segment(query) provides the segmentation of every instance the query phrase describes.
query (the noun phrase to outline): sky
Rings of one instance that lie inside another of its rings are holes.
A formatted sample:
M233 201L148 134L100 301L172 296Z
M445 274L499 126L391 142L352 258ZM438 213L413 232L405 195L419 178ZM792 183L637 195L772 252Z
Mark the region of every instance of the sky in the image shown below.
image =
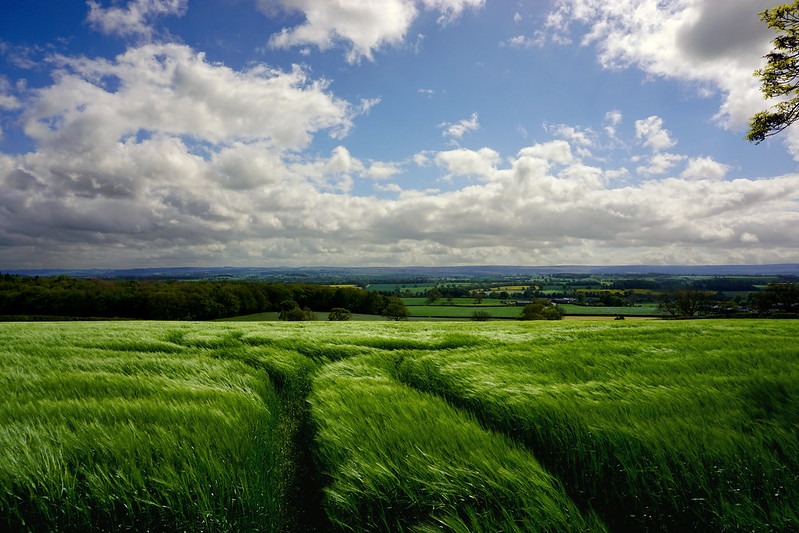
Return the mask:
M0 28L0 269L208 266L693 265L799 263L799 125L756 146L744 140L750 115L768 108L753 72L763 65L774 35L757 16L778 0L111 0L4 0Z

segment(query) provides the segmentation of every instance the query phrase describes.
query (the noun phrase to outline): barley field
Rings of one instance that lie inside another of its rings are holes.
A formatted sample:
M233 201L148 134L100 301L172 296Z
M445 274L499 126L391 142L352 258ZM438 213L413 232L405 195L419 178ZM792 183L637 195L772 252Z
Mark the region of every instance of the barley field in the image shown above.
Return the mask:
M20 531L199 530L210 531L797 531L799 522L799 324L794 321L745 320L700 320L696 321L423 323L369 322L182 322L0 323L0 529Z

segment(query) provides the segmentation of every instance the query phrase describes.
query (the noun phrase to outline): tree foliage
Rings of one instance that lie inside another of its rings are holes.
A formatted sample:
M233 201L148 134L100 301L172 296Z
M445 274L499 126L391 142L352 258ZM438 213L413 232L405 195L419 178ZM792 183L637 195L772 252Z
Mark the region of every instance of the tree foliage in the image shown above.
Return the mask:
M431 288L426 292L426 296L428 303L433 303L440 299L442 296L441 292L436 288Z
M746 139L751 142L760 143L768 137L777 134L799 119L799 0L772 8L760 13L760 18L770 28L778 32L778 36L772 41L773 50L765 56L767 62L765 67L754 72L761 80L761 91L767 99L775 98L779 100L770 110L759 112L750 119L750 126Z
M288 317L295 305L302 313L306 308L329 312L332 308L344 308L356 313L378 315L388 304L388 296L355 288L321 285L242 281L188 281L83 279L64 276L50 277L35 277L0 275L0 315L25 316L120 318L163 320L207 320L273 311L284 311L280 304L289 300L295 303L285 311Z
M331 310L328 316L328 321L349 321L352 317L352 313L348 310L344 308L336 307Z
M753 305L760 315L770 315L779 314L789 316L794 316L799 315L799 284L795 283L774 282L768 284L767 288L753 297Z
M662 293L658 307L662 311L673 317L692 317L706 313L709 294L707 291L692 289L684 289L673 292Z
M555 305L546 300L536 299L532 303L525 305L519 318L521 320L560 320L562 316L561 310Z
M316 319L316 317L309 307L300 308L299 304L293 300L286 300L280 303L280 310L278 314L279 319L285 321L312 321Z
M382 314L390 320L398 321L407 319L409 313L402 299L398 297L391 297L388 302L387 306L383 310Z

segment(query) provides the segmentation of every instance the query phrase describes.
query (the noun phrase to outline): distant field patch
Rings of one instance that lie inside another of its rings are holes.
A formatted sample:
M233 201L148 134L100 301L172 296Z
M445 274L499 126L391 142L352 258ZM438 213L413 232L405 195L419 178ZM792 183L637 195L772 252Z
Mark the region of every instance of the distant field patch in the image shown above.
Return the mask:
M645 316L662 317L663 313L659 311L656 304L644 304L632 307L616 307L594 306L582 306L574 304L559 304L559 307L568 315L604 315L627 316Z

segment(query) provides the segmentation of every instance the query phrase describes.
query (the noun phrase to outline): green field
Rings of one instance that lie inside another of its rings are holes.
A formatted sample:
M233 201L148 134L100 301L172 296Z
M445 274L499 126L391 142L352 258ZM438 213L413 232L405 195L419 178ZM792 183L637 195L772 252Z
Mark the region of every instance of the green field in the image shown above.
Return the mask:
M567 316L606 316L610 315L617 316L647 316L660 317L664 316L662 312L658 310L658 304L647 304L637 305L633 307L618 307L596 306L583 306L572 304L559 304L559 306Z
M518 318L522 311L522 307L503 305L505 306L477 306L455 305L451 306L443 305L408 305L407 308L411 317L450 318L458 318L462 319L469 318L477 311L481 311L489 313L492 318Z
M795 531L799 523L799 330L797 321L743 320L723 321L399 323L166 322L0 323L0 529L16 531L136 530L271 531Z

